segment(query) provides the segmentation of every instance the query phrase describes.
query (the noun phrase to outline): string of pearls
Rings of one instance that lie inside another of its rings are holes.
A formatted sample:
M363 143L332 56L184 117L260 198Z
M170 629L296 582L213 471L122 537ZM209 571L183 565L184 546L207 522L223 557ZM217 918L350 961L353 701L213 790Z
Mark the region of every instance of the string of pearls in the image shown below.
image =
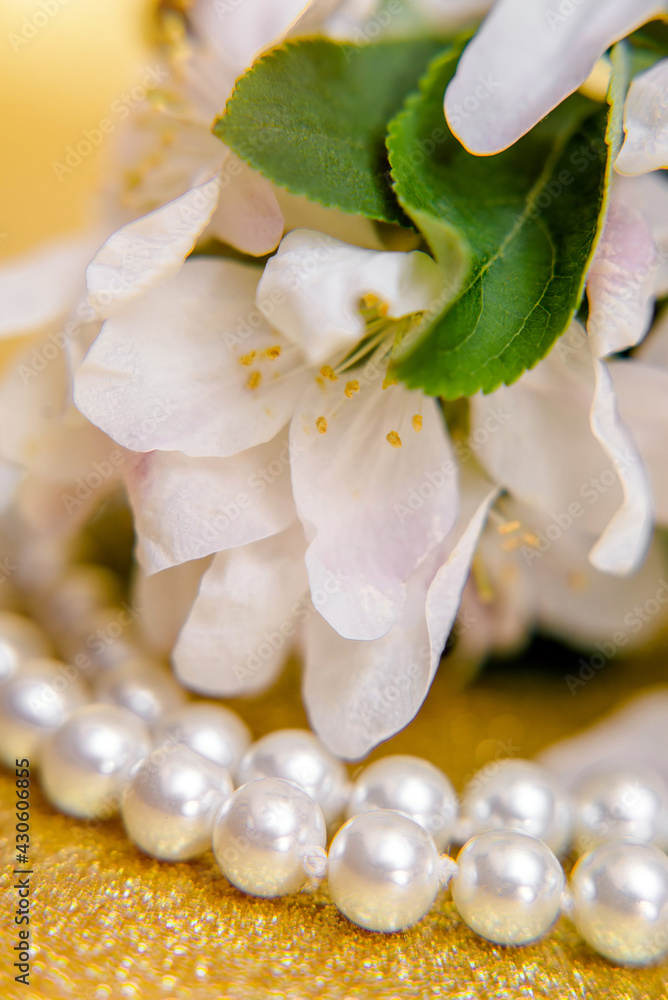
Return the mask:
M567 912L588 944L612 962L645 965L668 955L668 796L658 775L630 768L590 774L569 797L552 774L535 762L508 758L477 774L465 789L460 806L450 779L432 764L413 756L388 756L367 766L350 783L346 769L309 731L276 731L252 743L248 728L233 711L211 702L191 702L164 666L120 644L100 651L91 674L92 692L73 666L52 658L51 640L35 622L11 612L0 612L0 757L9 768L24 757L38 766L44 795L56 809L95 824L120 812L130 840L151 857L182 862L212 849L222 873L241 891L269 898L314 887L326 876L332 901L351 922L372 931L392 932L412 926L427 914L441 889L449 888L461 919L478 935L501 945L520 945L545 936L561 912ZM568 882L559 859L571 845L580 854ZM462 843L456 862L442 851Z

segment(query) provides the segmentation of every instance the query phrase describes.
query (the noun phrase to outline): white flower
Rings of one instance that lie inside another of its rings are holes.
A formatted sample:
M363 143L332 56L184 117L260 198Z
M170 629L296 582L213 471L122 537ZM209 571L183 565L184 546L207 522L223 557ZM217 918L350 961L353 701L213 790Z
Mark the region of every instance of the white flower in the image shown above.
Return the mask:
M0 461L4 468L2 506L14 504L20 517L36 531L51 534L60 532L71 535L105 496L118 485L122 452L78 412L72 405L68 350L77 337L84 337L89 311L74 308L83 290L83 268L94 246L99 242L99 233L93 231L85 235L55 241L0 265L0 336L4 338L3 363L0 373ZM109 451L114 451L118 462L109 462Z
M283 232L283 217L270 182L244 163L210 132L214 115L221 113L237 79L263 50L281 40L298 25L306 30L321 5L317 0L286 0L280 4L266 0L244 0L243 4L218 5L210 0L199 0L189 14L196 33L182 65L177 62L159 97L140 112L128 130L124 158L129 161L137 146L147 147L129 176L129 186L120 193L135 218L111 235L89 265L87 275L89 302L102 317L176 273L201 236L215 237L250 255L262 256L276 248Z
M497 0L493 8L464 52L445 96L445 113L451 129L469 151L483 155L496 153L510 146L585 81L599 58L612 43L624 37L647 21L665 14L668 8L665 0L590 0L561 5L552 0Z
M515 497L540 512L555 516L566 512L574 502L581 508L580 527L593 540L589 559L602 572L625 574L635 571L645 556L652 530L652 496L644 465L626 427L618 418L614 390L605 364L592 354L589 338L579 323L575 322L546 358L513 385L503 387L488 396L477 395L471 399L472 436L481 435L477 456L489 475ZM493 434L482 434L490 414L500 410L504 417Z
M614 656L648 644L665 628L668 606L666 600L658 610L653 599L668 569L661 544L652 544L641 569L631 576L622 579L596 570L587 557L594 538L588 528L587 507L601 502L606 479L597 476L588 482L585 492L567 506L548 513L505 496L499 502L480 539L473 570L462 599L454 656L473 665L489 654L517 652L535 629L585 649L596 649L599 643L609 646L616 635Z
M288 484L288 461L299 510L313 537L310 561L316 589L321 573L335 570L353 574L348 564L358 564L357 538L347 541L346 518L363 519L354 529L364 535L374 568L382 563L375 521L387 512L385 531L397 531L394 508L430 469L448 468L443 480L451 485L425 502L416 519L425 525L421 536L402 530L404 559L387 569L399 590L387 595L388 579L367 567L358 587L369 611L378 603L369 638L387 631L402 601L402 582L427 552L446 536L456 517L456 475L437 403L394 384L382 389L387 359L403 316L430 307L441 284L440 269L424 253L380 253L347 246L318 233L291 233L267 267L255 299L259 270L220 259L192 258L172 280L109 318L76 376L76 401L82 412L126 448L152 453L137 460L129 471L131 500L142 500L136 507L146 567L153 570L259 539L287 527L295 515ZM349 352L366 333L367 364L355 369ZM357 307L364 296L377 304L375 325L364 323ZM358 461L360 440L374 447L373 463ZM333 523L325 513L331 503L339 511ZM294 415L289 447L283 430ZM278 470L254 481L253 474L274 468ZM241 493L249 494L253 501L237 503ZM310 343L311 358L299 347Z
M650 69L639 75L632 81L625 106L624 117L625 140L614 165L620 173L630 175L642 174L668 166L668 58L658 62Z
M117 311L106 323L76 375L76 400L83 413L125 447L144 452L127 465L126 478L140 540L138 553L148 573L217 552L174 651L175 668L186 683L208 693L238 694L267 685L305 625L307 703L315 726L336 752L358 756L408 722L426 694L458 605L477 537L495 492L485 481L468 490L459 523L457 471L437 402L386 379L387 365L395 338L438 299L443 277L437 265L423 253L383 253L351 247L314 232L295 232L286 237L258 283L259 269L219 259L191 258L173 279ZM411 695L376 712L374 725L358 724L384 661L393 685L403 670ZM359 678L344 682L341 661L360 666ZM350 719L347 728L326 721L339 716ZM331 693L329 716L318 692Z

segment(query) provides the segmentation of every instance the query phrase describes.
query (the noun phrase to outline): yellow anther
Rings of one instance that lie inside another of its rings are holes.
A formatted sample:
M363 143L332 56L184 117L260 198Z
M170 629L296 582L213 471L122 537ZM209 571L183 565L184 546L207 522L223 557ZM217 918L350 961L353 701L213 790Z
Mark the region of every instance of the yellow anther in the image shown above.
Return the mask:
M250 374L246 384L247 388L251 390L255 390L260 384L262 379L262 375L259 371L255 371Z
M412 418L412 425L415 432L421 431L423 426L423 419L421 415L415 414Z
M320 373L322 377L327 379L333 382L337 380L338 377L333 370L329 365L325 365L320 369Z
M383 391L384 390L397 384L397 378L393 377L386 373L382 386Z
M521 526L521 522L516 520L511 522L505 522L497 526L498 533L502 535L506 535L514 532L518 530Z
M588 585L588 580L586 574L581 571L572 571L568 573L567 578L568 585L573 589L577 591L582 591L587 589Z
M244 366L250 366L256 358L256 351L252 351L248 353L239 357L239 363Z
M372 293L367 293L362 297L362 301L365 307L369 309L374 307L379 304L379 300L380 301L376 295Z
M400 437L396 431L391 431L386 435L386 439L391 446L395 448L402 448L402 443Z
M264 353L266 357L270 360L274 360L280 356L281 352L281 346L277 345L266 349Z
M328 427L326 418L323 416L319 416L316 420L316 425L317 429L320 434L325 434L327 431L327 427Z
M352 380L347 382L345 388L345 394L347 398L351 398L355 393L359 392L360 388L359 381L357 380Z
M506 539L502 544L502 550L506 552L512 552L517 550L521 545L521 540L518 536Z
M521 535L524 542L534 548L538 548L540 540L536 534L532 532L525 532Z
M495 599L495 595L485 567L478 552L473 559L471 570L472 574L478 593L479 599L484 603L492 603Z

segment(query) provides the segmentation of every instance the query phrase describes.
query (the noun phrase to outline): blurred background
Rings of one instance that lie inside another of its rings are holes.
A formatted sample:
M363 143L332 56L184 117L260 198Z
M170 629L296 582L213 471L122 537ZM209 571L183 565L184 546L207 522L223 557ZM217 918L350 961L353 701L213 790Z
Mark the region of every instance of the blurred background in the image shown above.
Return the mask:
M53 166L65 162L68 146L75 146L109 114L111 104L136 83L151 64L151 43L156 36L155 0L4 0L0 6L0 92L0 133L3 137L0 164L0 259L7 259L51 237L78 230L93 217L95 187L99 180L107 145L104 140L66 174Z

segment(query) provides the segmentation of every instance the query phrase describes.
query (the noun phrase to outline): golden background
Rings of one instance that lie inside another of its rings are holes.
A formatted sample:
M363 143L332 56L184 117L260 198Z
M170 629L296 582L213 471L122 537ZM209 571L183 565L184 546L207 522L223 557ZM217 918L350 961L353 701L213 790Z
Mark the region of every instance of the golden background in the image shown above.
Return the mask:
M367 933L346 922L322 892L267 902L242 896L216 870L211 854L188 864L161 864L141 855L125 839L121 825L113 821L96 831L51 810L33 784L32 832L34 957L30 987L14 983L13 957L13 779L0 772L0 929L0 999L5 1000L156 1000L244 1000L254 998L356 998L446 998L450 1000L590 997L646 1000L668 996L667 969L619 970L590 952L565 919L541 945L507 950L479 940L459 921L449 901L441 896L430 915L410 932L386 936ZM2 0L0 7L0 132L3 141L0 162L0 257L8 258L59 232L75 230L91 219L91 198L104 150L98 150L60 182L51 165L106 113L111 101L155 62L149 48L148 4L129 0L51 0L58 9L27 43L14 51L9 39L39 7L35 0ZM460 789L466 777L488 760L509 753L528 757L547 743L586 724L616 703L623 692L661 677L660 659L646 658L624 666L611 664L573 696L561 676L517 673L488 674L464 690L442 669L418 719L381 751L421 754L443 768ZM282 726L305 724L295 671L289 672L278 688L262 698L236 704L257 736Z

